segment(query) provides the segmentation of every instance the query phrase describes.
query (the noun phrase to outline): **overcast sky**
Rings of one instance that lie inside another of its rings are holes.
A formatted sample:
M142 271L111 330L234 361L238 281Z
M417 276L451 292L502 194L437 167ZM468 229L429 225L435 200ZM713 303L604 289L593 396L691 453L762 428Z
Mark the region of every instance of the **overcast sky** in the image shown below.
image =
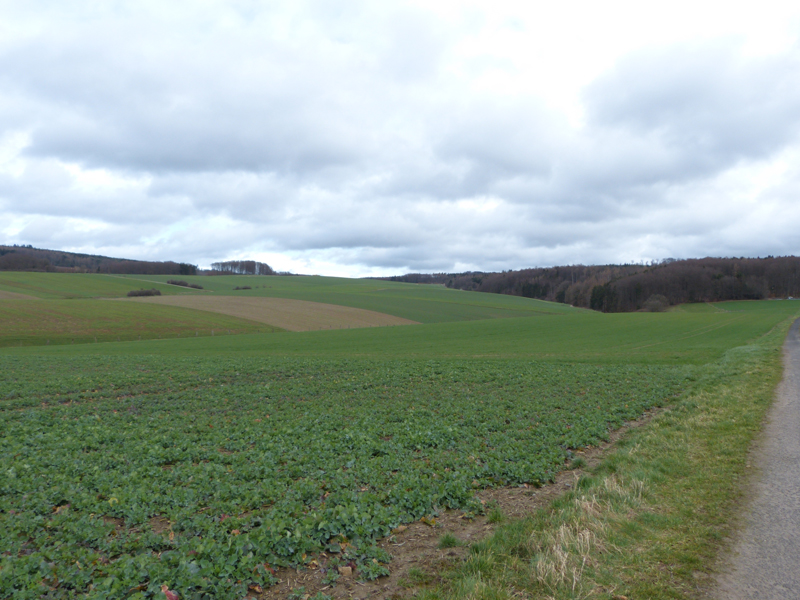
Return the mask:
M800 2L654 2L356 1L140 0L120 2L1 0L0 7L0 242L140 259L186 261L205 266L220 259L257 258L280 270L350 276L646 261L668 257L800 255Z

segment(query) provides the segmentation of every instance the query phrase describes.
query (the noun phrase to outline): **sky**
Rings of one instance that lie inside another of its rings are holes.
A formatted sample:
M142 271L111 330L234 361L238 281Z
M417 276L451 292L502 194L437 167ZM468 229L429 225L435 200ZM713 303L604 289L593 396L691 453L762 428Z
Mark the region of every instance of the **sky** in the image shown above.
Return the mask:
M800 2L482 1L304 0L257 2L246 0L26 1L0 1L0 242L144 260L172 260L206 266L221 260L256 258L281 271L354 277L423 272L496 271L540 266L645 262L669 257L800 255Z

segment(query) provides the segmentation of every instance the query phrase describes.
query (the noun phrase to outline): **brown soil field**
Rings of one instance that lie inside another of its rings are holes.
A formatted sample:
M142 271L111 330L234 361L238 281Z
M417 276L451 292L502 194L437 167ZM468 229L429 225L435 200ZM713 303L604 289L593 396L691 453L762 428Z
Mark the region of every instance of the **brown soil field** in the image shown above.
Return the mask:
M9 292L0 290L0 300L39 300L36 297L18 293L13 292Z
M418 324L417 322L382 313L349 307L291 299L254 297L208 296L180 295L178 296L159 296L135 298L130 301L170 305L218 313L264 323L291 331L307 331L325 329L356 328L381 326Z

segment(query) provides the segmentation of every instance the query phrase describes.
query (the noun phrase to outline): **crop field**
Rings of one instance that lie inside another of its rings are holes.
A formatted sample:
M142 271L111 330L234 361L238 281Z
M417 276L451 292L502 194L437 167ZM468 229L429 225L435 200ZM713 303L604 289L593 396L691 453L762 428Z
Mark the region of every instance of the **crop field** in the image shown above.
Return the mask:
M95 274L55 273L0 272L0 291L22 294L44 299L98 298L125 297L130 290L145 288L156 288L163 294L182 294L203 293L191 289L166 284L166 280L174 277L166 277L161 281L150 281L134 277L124 278L120 276Z
M401 524L431 518L444 509L461 510L467 518L484 510L474 493L493 486L540 485L570 465L575 450L608 439L609 432L653 407L666 405L692 388L697 377L732 348L751 342L798 313L800 301L720 303L722 310L606 315L538 302L454 292L462 301L444 302L441 290L394 288L384 282L352 282L322 278L280 278L338 290L324 298L358 298L387 315L404 302L407 314L423 315L432 304L439 312L424 326L289 332L2 349L0 358L0 596L19 598L160 598L163 584L186 598L239 598L275 584L275 568L325 569L334 586L338 565L350 565L361 580L380 577L392 568L391 557L375 543ZM52 300L65 305L82 302L201 313L167 306L94 300ZM235 294L223 277L198 279L215 297ZM381 285L395 294L380 306ZM498 319L492 311L523 313ZM446 306L453 306L457 317L446 319ZM476 310L465 319L464 306Z
M4 357L3 412L0 537L5 552L0 564L0 590L22 597L85 595L89 597L146 597L166 581L187 596L201 592L215 598L241 598L247 586L272 584L271 567L309 564L322 550L342 551L366 579L383 574L389 559L372 544L400 524L431 515L444 508L481 511L473 492L481 487L546 482L570 459L571 450L603 440L609 430L678 394L687 374L675 367L532 364L528 361L343 361L232 359L111 358L101 356L54 360L43 357Z
M166 338L240 334L279 331L278 328L235 317L168 306L158 307L140 303L86 299L64 300L0 300L0 346L22 346L72 344Z
M284 276L249 276L229 275L184 277L187 281L201 285L207 294L228 296L285 298L318 302L375 311L422 323L431 323L531 316L576 314L585 311L571 306L512 296L459 291L435 285L423 285L371 280L357 280L327 277L307 276L288 277ZM137 276L143 281L159 283L168 280L168 276ZM252 289L239 291L234 288L246 286Z
M11 299L20 300L27 300L36 299L36 297L18 293L5 291L0 290L0 300L13 300Z
M728 349L742 345L770 330L777 324L800 311L800 301L732 303L729 311L717 313L660 313L604 314L581 310L570 316L544 316L430 324L410 327L391 327L235 336L111 344L98 348L91 345L50 347L47 356L110 355L136 356L142 354L191 357L227 355L260 357L379 358L390 360L459 358L470 359L518 359L554 362L580 362L594 364L644 364L701 365L720 358ZM18 353L39 354L40 348L21 348Z
M567 306L514 297L454 291L435 286L317 277L249 277L241 276L181 277L189 283L204 287L199 289L167 284L174 276L123 276L115 275L1 272L0 277L0 346L78 344L88 342L142 340L194 336L201 337L232 333L238 334L282 330L294 331L381 326L526 317L548 317L587 312ZM142 288L158 290L162 295L140 298L125 298L129 291ZM132 306L125 308L104 299L117 299ZM161 309L142 306L149 303L166 305Z
M384 313L352 307L282 298L257 297L203 296L156 296L139 299L135 302L153 304L175 306L213 312L264 323L289 331L309 331L313 330L405 325L416 324L416 322Z

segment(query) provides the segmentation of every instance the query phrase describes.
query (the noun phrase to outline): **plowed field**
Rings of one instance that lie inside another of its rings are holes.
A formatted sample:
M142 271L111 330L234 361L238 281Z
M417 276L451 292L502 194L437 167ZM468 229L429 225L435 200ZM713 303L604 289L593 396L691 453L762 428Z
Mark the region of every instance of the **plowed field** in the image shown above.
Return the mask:
M204 296L156 296L140 298L131 301L171 305L219 313L264 323L291 331L307 331L325 329L375 327L380 326L417 324L417 322L374 311L336 305L291 299L258 297Z

